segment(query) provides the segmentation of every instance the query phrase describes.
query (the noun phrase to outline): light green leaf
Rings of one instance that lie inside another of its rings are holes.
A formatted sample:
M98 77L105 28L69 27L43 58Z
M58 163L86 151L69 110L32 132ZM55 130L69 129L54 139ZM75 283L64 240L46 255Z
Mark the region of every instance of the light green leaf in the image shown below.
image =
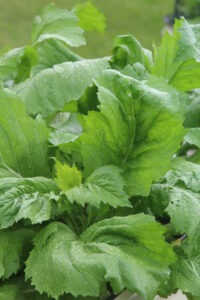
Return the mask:
M155 61L152 69L152 73L160 77L167 78L169 82L175 87L183 91L191 90L198 86L199 87L198 79L200 71L199 63L200 57L200 52L197 46L197 41L194 33L191 27L185 19L176 20L172 36L166 31L162 40L161 45L157 52L155 57Z
M67 190L77 186L80 186L82 180L82 176L81 173L75 166L71 167L66 164L63 164L58 161L56 161L55 168L56 172L56 176L55 180L59 188L63 191L67 191Z
M182 117L180 112L179 95L171 92L171 89L163 91L162 79L161 81L161 90L154 88L113 71L107 71L101 79L97 80L97 85L99 90L98 95L100 103L99 112L90 112L84 118L83 125L83 133L78 140L81 142L81 151L83 158L85 177L87 177L96 169L102 166L112 164L116 165L125 170L124 176L126 184L126 190L129 195L148 195L152 181L157 179L165 173L170 167L170 161L174 153L178 148L183 136L182 123Z
M32 224L40 223L50 219L53 207L55 206L59 196L54 195L59 191L53 180L42 177L28 178L16 178L12 177L10 178L0 178L0 228L6 228L12 225L22 219L29 219Z
M174 75L170 82L173 86L179 90L184 92L193 90L194 89L199 88L200 84L200 78L199 80L200 74L200 61L196 61L195 59L190 59L182 63L178 70Z
M73 47L77 47L85 44L85 40L83 36L83 31L78 25L78 20L76 16L71 12L65 9L58 8L53 4L51 4L46 7L41 15L36 17L33 25L32 40L33 44L37 44L48 39L57 39L64 42L68 45Z
M35 114L39 112L44 116L46 116L62 109L64 105L72 100L77 100L83 95L85 90L88 86L92 85L94 79L98 77L102 74L102 71L108 68L108 58L99 59L85 60L74 62L69 62L54 66L54 68L44 70L35 76L21 84L20 84L15 88L17 92L21 97L25 103L26 109L29 114Z
M31 70L34 65L37 64L38 60L38 55L36 51L33 47L29 46L25 46L27 47L24 47L24 52L17 67L17 75L15 79L15 83L17 84L24 81L28 78L29 78L31 74Z
M49 174L47 147L47 138L48 132L44 124L41 122L30 118L26 115L23 103L20 100L15 94L7 90L0 90L0 105L1 109L0 118L0 165L8 165L7 166L23 176L27 177L38 176L48 176Z
M60 64L69 61L76 61L81 59L81 57L74 53L64 45L64 43L58 40L54 39L48 39L39 44L36 49L38 54L38 64L32 68L32 75L35 75L40 72L44 69L50 68L57 64Z
M24 46L26 47L16 48L5 53L0 57L0 80L6 81L3 83L8 87L13 85L15 81L16 82L19 82L24 80L29 76L31 69L32 65L34 65L37 61L37 55L36 50L29 46Z
M118 69L122 69L128 65L132 65L136 63L140 63L146 67L148 70L152 62L152 56L151 52L143 48L137 39L131 35L122 35L115 38L113 44L113 49L112 51L113 55L111 59L111 63L114 68Z
M0 241L1 239L0 248L0 278L5 279L9 278L12 274L16 274L24 264L24 261L27 257L32 245L32 239L34 235L34 231L31 229L22 228L18 227L2 230L0 230Z
M49 141L55 146L61 146L62 149L62 145L67 144L71 143L69 142L74 142L78 137L79 135L73 133L60 130L56 130L55 132L51 132L50 135Z
M190 128L184 138L186 142L190 143L189 144L197 146L199 149L200 147L200 128Z
M152 300L156 294L160 283L168 278L169 272L168 265L174 261L175 257L171 248L164 241L163 237L164 229L149 216L141 214L127 217L117 217L99 222L90 227L79 237L74 234L66 225L56 222L50 224L37 234L34 241L35 247L31 252L26 264L26 279L31 278L32 283L40 293L45 292L57 299L64 293L70 293L76 297L77 295L99 297L100 290L105 281L110 283L113 289L114 293L120 293L125 287L131 292L137 292L143 296L146 300Z
M86 31L96 31L99 33L104 33L106 25L104 16L90 1L83 3L78 3L75 7L74 11L75 13L78 17L79 22L78 22L80 27L84 29Z
M122 176L122 170L115 166L104 166L94 171L90 177L88 177L85 183L79 186L73 188L66 191L65 194L70 202L75 202L83 206L87 203L87 204L98 207L102 203L107 204L113 207L120 207L125 206L132 207L129 201L128 202L128 197L124 191L124 182Z
M17 66L20 61L20 60L24 53L24 47L20 48L16 48L5 53L0 57L0 79L3 80L7 80L12 79L16 76L17 72Z

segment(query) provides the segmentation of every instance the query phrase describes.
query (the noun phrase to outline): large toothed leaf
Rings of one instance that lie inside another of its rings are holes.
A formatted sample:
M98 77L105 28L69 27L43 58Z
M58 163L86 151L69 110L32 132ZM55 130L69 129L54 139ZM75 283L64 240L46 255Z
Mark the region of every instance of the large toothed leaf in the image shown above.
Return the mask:
M178 187L174 187L169 190L169 196L170 202L166 210L170 216L172 223L176 229L179 233L188 235L186 241L188 244L187 250L189 254L195 254L199 252L200 242L200 222L199 218L200 212L200 194L191 191L183 188Z
M6 279L8 278L13 274L17 273L22 266L24 265L24 261L27 257L32 245L32 239L34 235L34 231L31 229L16 227L14 228L7 229L3 230L0 230L0 242L1 240L0 247L0 278Z
M200 279L200 256L198 253L198 255L191 258L184 257L184 256L180 257L174 265L172 265L172 275L171 273L170 283L174 290L175 289L181 289L184 293L193 298L188 298L191 299L198 300L200 297L199 281Z
M26 115L23 103L15 94L10 92L7 90L0 90L0 105L1 109L0 114L0 165L7 165L7 166L23 176L48 176L49 172L47 150L47 140L48 132L44 124L41 122L30 118Z
M92 85L94 79L98 77L102 74L102 71L108 68L108 61L107 57L102 59L84 60L73 62L69 62L54 66L54 68L44 70L35 76L30 79L19 85L15 88L17 92L21 97L24 101L26 109L29 114L35 114L39 112L43 115L46 116L57 111L61 110L66 103L72 100L77 100L83 95L85 90L88 86Z
M102 203L107 204L113 207L120 207L125 206L132 207L128 199L128 195L124 191L124 182L122 176L122 170L115 166L104 166L94 171L90 177L88 177L85 183L67 190L65 193L70 202L75 202L83 206L87 204L98 207Z
M125 179L127 192L131 195L148 195L152 181L157 179L169 169L170 165L170 160L177 149L183 136L182 125L182 118L180 112L180 107L178 94L172 93L170 89L164 91L162 81L160 81L161 91L159 91L159 82L156 89L113 71L107 71L102 78L97 81L97 85L99 90L98 95L100 103L99 112L89 112L88 116L84 116L83 127L83 133L80 137L85 173L86 177L91 174L94 170L102 166L112 164L116 165L125 170L124 177Z
M163 202L163 209L169 214L171 222L178 233L183 234L187 233L187 237L184 242L187 247L186 251L190 255L195 255L199 252L200 242L200 221L199 217L200 213L200 197L199 190L200 166L196 164L185 161L181 159L176 159L173 165L173 169L168 172L165 177L168 183L162 184L156 184L151 193L150 200L152 205L158 208Z
M48 39L57 39L64 42L69 45L75 47L80 46L85 44L85 40L83 36L83 30L79 27L78 23L78 19L74 13L67 11L69 10L57 8L54 4L51 4L46 7L41 15L36 17L33 28L32 37L32 42L37 44Z
M199 87L200 61L200 52L197 44L197 39L191 27L186 20L182 19L176 21L172 36L167 31L165 33L160 46L155 56L155 61L154 65L152 69L153 74L164 77L174 86L180 90L185 91L191 90L195 88Z
M31 282L39 292L45 292L57 299L64 293L70 293L75 296L99 296L101 288L105 281L110 283L115 293L118 293L125 288L132 292L137 292L145 297L145 299L150 300L156 295L160 282L166 279L169 274L168 265L173 262L175 258L170 246L165 243L162 237L164 230L152 217L141 214L139 215L124 217L117 217L99 222L90 227L79 237L74 234L66 225L56 222L50 224L36 235L34 242L35 246L31 252L26 264L26 277L31 278Z
M54 181L43 177L27 178L13 178L0 178L0 228L5 228L10 226L22 219L29 219L32 224L40 223L44 221L49 220L51 216L53 204L56 205L57 198L54 194L59 191Z
M200 190L200 180L199 182L200 174L200 165L193 163L192 163L181 158L176 158L173 162L172 166L172 170L169 171L165 176L165 177L170 185L175 185L181 182L189 189L190 189L195 192L199 192Z

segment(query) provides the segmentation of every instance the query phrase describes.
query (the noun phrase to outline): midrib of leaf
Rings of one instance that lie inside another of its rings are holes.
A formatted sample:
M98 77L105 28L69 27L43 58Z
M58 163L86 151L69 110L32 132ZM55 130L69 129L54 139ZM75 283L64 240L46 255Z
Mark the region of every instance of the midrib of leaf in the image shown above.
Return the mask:
M178 65L175 71L174 69L174 72L172 76L169 80L169 84L174 81L172 80L176 77L177 73L185 63L187 61L182 61L179 65L179 67ZM173 86L173 83L172 84Z
M37 36L35 36L35 42L32 44L37 44L37 40L39 36L42 36L40 35L44 32L42 30L46 23L47 27L49 24L49 19L53 16L49 15L48 17L41 22L37 32ZM42 20L42 19L39 15L40 20ZM38 27L38 22L37 25Z
M122 166L126 165L126 164L128 160L130 155L133 148L134 143L135 139L135 136L136 128L135 124L134 124L132 132L132 136L130 144L128 147L127 151L124 158L122 162ZM133 100L132 98L131 105L131 113L133 117L134 115L134 109Z
M0 151L0 164L3 164L1 165L11 173L15 175L15 176L19 178L23 178L20 174L16 172L12 169L6 164L5 163L2 156L2 154Z
M15 161L17 168L18 171L20 171L20 170L16 156L16 152L14 150L13 143L11 141L10 137L7 133L7 132L3 126L2 125L1 123L0 126L2 130L5 134L6 138L7 136L7 140L8 140L11 147L12 151ZM3 158L3 156L1 152L0 153L2 160Z

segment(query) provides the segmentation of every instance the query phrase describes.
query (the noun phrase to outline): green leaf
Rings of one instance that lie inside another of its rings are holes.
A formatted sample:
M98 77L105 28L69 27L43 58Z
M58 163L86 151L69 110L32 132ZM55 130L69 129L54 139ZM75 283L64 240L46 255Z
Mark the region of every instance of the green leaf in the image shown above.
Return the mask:
M196 164L189 162L185 161L182 159L176 159L173 165L173 169L168 172L165 177L167 183L160 188L161 194L165 191L165 198L169 198L169 203L166 208L166 212L170 215L171 222L178 233L182 234L187 233L187 238L184 242L184 245L188 245L186 250L189 255L196 255L200 246L200 236L199 232L200 224L199 218L200 210L200 195L199 193L200 189L199 184L200 170L200 166Z
M191 96L190 97L190 101L188 104L186 111L185 119L184 123L185 127L189 128L200 127L200 92L198 88L197 90L193 91Z
M175 87L183 91L187 91L199 87L198 74L200 73L200 69L199 64L200 54L199 50L197 46L197 41L194 33L191 26L189 25L187 21L183 19L176 20L172 36L166 31L162 40L161 45L157 52L155 57L155 61L152 69L152 73L160 77L167 78L169 82Z
M124 176L126 184L126 190L129 195L148 195L152 181L157 179L165 173L170 167L170 161L174 153L179 146L183 136L182 121L178 94L171 93L171 89L163 91L154 88L113 71L107 71L101 79L97 80L97 85L99 90L98 95L100 104L98 112L91 111L84 118L83 125L83 133L78 139L81 143L81 151L83 158L85 177L88 177L93 171L102 166L112 164L116 165L125 170ZM162 89L163 88L162 81L160 81Z
M5 279L9 278L12 274L16 274L21 268L24 264L24 261L27 257L32 245L32 239L34 235L34 231L31 229L22 228L18 227L6 229L4 230L0 230L0 238L1 242L0 247L0 278Z
M122 176L122 170L115 166L104 166L94 171L90 177L88 177L85 183L81 185L68 190L65 193L68 199L71 203L75 202L83 206L87 203L87 204L98 207L102 203L107 204L113 207L124 207L122 206L132 207L130 203L126 194L123 189L124 187L124 182Z
M180 158L176 158L173 162L172 166L172 170L171 170L164 176L167 180L168 184L173 185L179 184L180 182L184 183L185 187L194 191L195 192L200 192L199 178L200 176L200 165L183 160L185 159Z
M51 127L55 128L55 131L50 132L50 136L49 140L53 145L58 146L72 142L76 140L82 132L82 128L80 124L77 119L77 114L70 113L66 112L62 113L58 113L53 119L49 125ZM76 102L71 102L76 104L78 103Z
M193 90L194 89L199 88L200 84L199 75L200 77L200 62L195 60L196 59L190 59L185 62L183 62L176 73L177 74L174 74L173 78L170 83L177 89L184 92Z
M47 136L48 132L45 126L42 122L29 118L25 113L24 105L15 94L7 90L0 90L0 105L1 109L0 120L0 165L7 166L23 176L27 177L40 176L48 176L49 172L47 150Z
M17 67L17 75L15 79L15 83L19 83L24 81L25 80L30 77L32 67L38 62L38 56L36 50L30 46L26 46L25 48L24 46L24 51L23 55L20 60L20 62Z
M28 300L26 299L33 300L48 300L52 299L43 294L41 295L36 291L35 291L33 287L30 286L30 284L24 282L22 278L18 278L14 279L10 279L10 280L0 284L0 299L3 300Z
M165 212L165 210L169 204L170 200L169 195L169 186L170 185L166 184L157 183L152 185L150 194L147 199L143 200L143 202L146 200L147 206L155 216L162 216Z
M55 166L56 172L56 176L55 180L59 188L63 191L67 191L67 190L77 186L80 186L82 180L82 176L81 173L75 166L71 167L66 164L63 165L63 164L58 161L57 160Z
M149 69L152 60L152 56L151 52L143 48L142 47L138 40L134 37L130 35L122 35L115 38L113 44L113 48L112 53L113 55L111 59L111 66L117 69L121 69L125 67L127 67L127 65L131 65L131 66L136 63L140 63Z
M83 36L83 31L78 25L78 20L76 16L71 12L65 9L58 8L53 4L51 4L46 7L41 15L36 17L33 25L32 38L32 43L37 44L48 39L56 39L62 41L68 45L73 47L77 47L85 44L85 40Z
M22 219L29 219L32 224L41 223L44 221L49 220L51 216L52 210L56 204L58 197L54 194L59 191L54 181L43 177L27 178L16 178L12 177L10 178L0 178L0 228L6 228L12 225Z
M44 116L46 116L62 109L64 105L72 100L77 100L83 95L85 90L88 86L92 85L93 80L101 75L103 70L108 68L108 58L104 58L100 59L85 60L74 62L69 62L54 66L54 68L44 70L35 76L21 84L20 84L15 88L17 92L21 97L25 103L26 109L29 114L35 114L39 112Z
M104 33L106 25L104 15L100 12L98 10L90 1L83 3L79 3L75 6L74 11L75 13L78 17L79 22L78 22L80 27L84 29L86 31L96 31L99 33Z
M16 67L18 64L22 55L23 55L24 51L24 47L20 48L16 48L5 53L0 57L0 79L2 80L6 80L13 79L16 75Z
M114 293L120 293L125 287L131 292L136 292L142 295L145 299L150 300L156 295L160 282L167 279L169 274L168 265L174 261L175 257L171 247L165 243L163 237L164 230L152 217L141 214L127 217L117 217L99 222L90 227L79 237L74 234L66 225L56 222L50 224L37 234L34 241L35 247L31 252L26 264L26 279L31 278L32 283L40 293L45 292L57 299L64 293L70 293L76 297L77 295L99 297L100 290L105 281L110 283L113 289Z
M185 243L188 243L187 252L191 255L199 253L200 241L200 232L199 234L200 222L199 218L200 210L200 193L195 193L189 190L179 187L173 187L171 190L169 187L169 192L170 202L166 210L170 216L171 222L174 226L177 232L182 234L186 232L188 236Z
M66 47L64 43L58 40L54 39L49 39L44 41L37 46L38 62L38 64L32 68L32 74L35 75L43 70L48 68L52 68L54 65L63 63L69 61L76 61L81 59L81 57L74 53L69 49Z
M153 185L148 202L150 208L155 215L162 215L163 212L167 212L170 217L170 221L178 234L187 234L187 239L183 241L186 247L185 251L190 255L195 255L198 253L200 245L200 236L199 232L200 224L199 218L200 212L200 193L199 195L200 187L199 183L200 173L200 165L199 165L177 158L173 163L173 168L164 176L164 183L156 184Z
M195 299L199 299L200 295L199 283L200 275L200 255L196 256L191 258L183 257L179 257L179 258L176 263L172 265L172 271L170 280L170 284L172 285L174 289L180 289L186 294L189 296L194 296L188 299L194 299L193 297L198 297Z
M26 47L16 48L5 53L0 57L0 80L7 81L9 81L4 84L7 85L13 85L15 81L19 82L24 80L29 76L32 65L36 64L37 58L37 54L35 50L31 47L29 46L24 46Z
M200 128L190 128L184 138L186 142L190 143L189 144L197 146L199 149L200 147Z

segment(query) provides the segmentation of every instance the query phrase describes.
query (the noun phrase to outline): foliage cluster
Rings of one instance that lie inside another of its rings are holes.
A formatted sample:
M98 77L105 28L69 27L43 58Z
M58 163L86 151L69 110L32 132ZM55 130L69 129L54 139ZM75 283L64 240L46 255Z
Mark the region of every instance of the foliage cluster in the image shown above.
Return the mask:
M165 33L159 48L155 48L153 53L145 48L131 35L118 36L114 41L112 57L85 59L77 55L71 48L85 44L83 29L102 31L104 27L104 17L89 3L77 6L72 12L50 5L35 19L31 45L11 50L0 57L0 76L2 83L0 93L0 262L0 300L33 299L110 299L126 289L133 293L138 293L147 300L152 300L156 294L166 296L180 288L192 300L200 299L199 279L200 275L200 218L200 149L200 99L199 95L200 81L200 46L199 25L190 26L184 18L176 22L173 34Z

